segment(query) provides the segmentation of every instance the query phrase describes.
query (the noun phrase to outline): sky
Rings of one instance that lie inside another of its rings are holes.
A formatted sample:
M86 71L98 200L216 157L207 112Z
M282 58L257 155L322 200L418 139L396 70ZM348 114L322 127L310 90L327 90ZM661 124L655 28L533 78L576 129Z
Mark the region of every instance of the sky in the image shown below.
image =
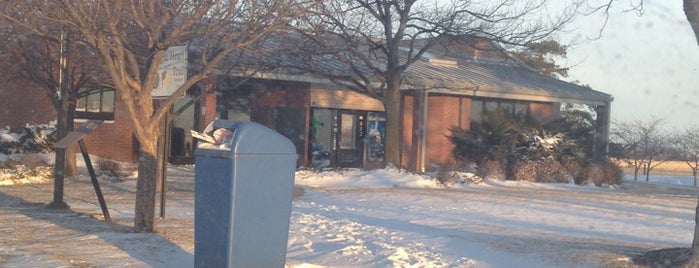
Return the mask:
M695 116L699 111L699 47L682 10L682 0L645 0L642 16L635 12L623 12L629 8L627 1L616 1L617 5L612 8L609 19L599 39L584 41L586 37L596 38L603 25L605 15L601 13L579 18L571 26L568 32L561 34L561 38L568 40L578 39L582 41L568 49L566 65L570 66L569 77L564 79L590 85L594 89L611 94L616 98L612 104L612 121L663 119L667 128L681 130L686 126L699 126L699 120Z

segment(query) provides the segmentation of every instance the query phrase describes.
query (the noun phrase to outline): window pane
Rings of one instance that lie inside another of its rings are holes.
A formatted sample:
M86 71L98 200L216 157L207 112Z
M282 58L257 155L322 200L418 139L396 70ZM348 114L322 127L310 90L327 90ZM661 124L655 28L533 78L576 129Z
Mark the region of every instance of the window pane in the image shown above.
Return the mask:
M88 95L87 102L87 111L92 112L98 112L100 111L101 101L101 97L100 99L101 94L97 93L96 94L92 94Z
M504 114L509 116L514 114L514 103L512 102L501 102L500 105L500 109L504 112L506 113Z
M351 114L341 114L341 134L340 149L355 149L355 125L354 123L355 119L355 115Z
M514 107L515 111L514 111L516 116L525 117L528 113L528 104L526 103L521 102L517 102Z
M498 107L498 102L492 101L486 101L485 104L485 112L488 113L496 111Z
M313 112L312 126L311 133L312 133L311 142L312 149L311 152L317 151L322 152L328 151L333 149L332 144L332 117L330 109L314 109Z
M86 104L87 98L85 97L81 97L83 98L78 98L76 104L76 110L79 111L85 111L86 109Z
M102 97L102 107L101 111L104 112L113 112L114 110L114 100L115 96L113 90L107 90L103 92Z
M471 122L474 123L479 123L483 121L483 101L477 100L472 100L471 105Z

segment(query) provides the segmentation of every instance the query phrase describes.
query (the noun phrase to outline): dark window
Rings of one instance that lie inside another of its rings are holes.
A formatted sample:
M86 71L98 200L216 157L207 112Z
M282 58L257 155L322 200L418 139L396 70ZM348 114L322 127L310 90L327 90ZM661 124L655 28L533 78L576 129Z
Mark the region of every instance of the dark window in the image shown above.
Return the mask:
M501 111L506 115L522 120L526 119L529 115L529 102L509 100L493 99L472 99L471 104L471 123L480 123L486 119L486 115L497 111Z
M483 121L484 101L480 100L473 100L471 103L471 122L476 123L480 123Z

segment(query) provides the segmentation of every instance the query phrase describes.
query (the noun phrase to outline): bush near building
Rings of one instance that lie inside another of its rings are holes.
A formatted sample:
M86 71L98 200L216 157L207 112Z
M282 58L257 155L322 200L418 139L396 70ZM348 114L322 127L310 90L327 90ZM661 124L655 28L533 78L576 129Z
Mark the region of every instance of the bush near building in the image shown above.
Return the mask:
M53 151L52 146L56 140L56 127L54 122L50 124L36 125L28 125L18 130L13 130L8 127L0 130L0 153L7 155L29 153L45 153Z
M623 173L615 163L596 163L590 160L594 130L592 123L594 119L589 114L579 110L561 112L563 117L543 125L526 119L508 117L499 111L488 114L483 122L472 124L469 130L452 126L450 139L455 146L453 153L461 162L475 163L477 174L485 178L504 178L508 180L515 180L537 182L560 182L582 184L609 185L620 184Z

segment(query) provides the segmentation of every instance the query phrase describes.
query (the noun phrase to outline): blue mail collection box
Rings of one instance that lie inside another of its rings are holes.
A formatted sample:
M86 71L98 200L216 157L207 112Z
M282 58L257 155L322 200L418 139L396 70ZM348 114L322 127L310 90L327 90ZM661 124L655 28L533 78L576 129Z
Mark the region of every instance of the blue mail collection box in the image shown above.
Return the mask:
M227 139L216 139L223 144L200 142L195 152L195 267L283 267L285 263L291 205L297 156L294 145L285 137L273 130L253 122L239 122L223 120L216 120L212 124L214 130L223 129Z

